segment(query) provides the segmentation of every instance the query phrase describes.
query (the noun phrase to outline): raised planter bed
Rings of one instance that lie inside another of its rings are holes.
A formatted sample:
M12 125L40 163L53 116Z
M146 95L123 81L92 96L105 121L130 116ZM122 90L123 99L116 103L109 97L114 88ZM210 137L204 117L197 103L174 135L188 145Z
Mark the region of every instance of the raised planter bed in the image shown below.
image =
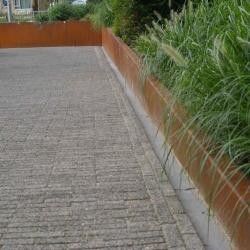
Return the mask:
M0 24L0 48L14 48L37 47L42 47L65 46L101 46L102 42L102 35L100 31L94 30L89 22L68 21L66 22L41 23L12 23Z
M187 172L190 177L201 193L205 200L209 203L211 190L217 185L219 191L216 195L213 201L212 206L213 211L226 230L228 234L232 237L235 248L247 250L250 246L250 218L249 213L250 191L250 180L245 178L239 172L230 179L226 176L228 172L236 167L230 165L230 159L224 155L218 163L212 156L207 157L205 164L204 170L198 180L197 175L200 170L200 163L205 159L208 154L205 148L201 146L201 141L194 137L194 131L188 130L180 141L175 132L179 130L184 124L186 115L184 110L180 105L176 104L173 108L174 117L172 118L170 135L168 137L168 141L172 146L173 152ZM164 128L163 124L165 109L172 100L171 94L164 88L153 78L147 78L144 84L141 83L140 70L140 61L137 55L124 43L118 38L114 36L111 30L107 29L103 29L102 36L102 44L106 52L128 83L135 94L139 99L150 116L155 123L161 130L164 134ZM196 157L191 162L189 156L195 154ZM213 167L215 164L220 166L214 171ZM191 148L189 141L194 139Z

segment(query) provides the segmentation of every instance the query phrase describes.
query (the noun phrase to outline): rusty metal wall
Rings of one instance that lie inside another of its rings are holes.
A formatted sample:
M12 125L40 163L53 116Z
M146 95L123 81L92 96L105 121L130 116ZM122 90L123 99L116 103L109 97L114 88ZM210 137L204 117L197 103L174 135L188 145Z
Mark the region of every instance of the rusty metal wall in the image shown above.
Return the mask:
M58 22L42 24L36 23L22 23L0 24L0 48L13 48L36 47L42 47L65 46L102 46L102 35L101 31L94 30L89 22L70 21L68 22Z
M214 199L213 204L213 210L224 227L230 236L237 249L249 249L250 243L250 230L249 201L250 197L249 188L249 180L243 177L241 173L234 174L233 178L228 178L225 171L232 172L235 170L227 156L222 157L220 161L216 160L211 156L207 157L207 153L206 149L201 147L199 139L193 140L196 136L192 130L188 130L181 140L177 133L185 121L186 113L181 105L176 104L172 109L173 115L171 122L171 128L169 131L168 141L172 146L173 151L180 162L184 166L205 200L209 202L211 198L211 191L216 185L219 191ZM164 114L169 103L173 103L173 99L169 91L161 86L156 79L149 77L142 84L142 78L140 74L140 61L138 57L127 45L114 35L110 29L103 29L102 38L102 43L105 50L127 82L158 128L164 133ZM200 163L206 159L204 170L198 180L197 175L200 170ZM214 164L218 164L220 166L214 170ZM194 159L190 160L190 156L196 155ZM192 148L190 144L191 139L193 141Z

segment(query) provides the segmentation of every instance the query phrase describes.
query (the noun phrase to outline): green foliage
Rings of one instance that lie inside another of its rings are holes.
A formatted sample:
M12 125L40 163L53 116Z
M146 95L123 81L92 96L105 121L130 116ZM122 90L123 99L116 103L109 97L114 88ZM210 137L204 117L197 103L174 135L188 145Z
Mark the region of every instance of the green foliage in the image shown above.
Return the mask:
M56 4L50 8L49 8L48 12L49 16L49 20L52 21L65 21L71 19L73 15L73 6L68 3L64 2L62 3Z
M169 15L169 9L168 0L153 0L149 1L137 0L133 0L129 1L125 0L116 0L114 4L114 10L115 16L113 28L114 32L119 36L126 42L130 45L136 39L139 34L145 31L146 24L150 24L155 17L156 19L156 12L160 14L160 15L164 17Z
M133 0L129 3L125 0L120 0L122 1L115 1L114 7L115 17L113 26L113 30L116 35L121 37L123 40L129 44L133 41L140 30L141 24L139 26L139 24L141 20L139 19L136 20L136 8L135 1Z
M71 19L78 20L82 19L83 18L89 13L89 9L88 6L84 5L72 5L72 14Z
M191 3L181 14L173 14L171 20L167 20L161 25L154 22L153 27L148 29L148 34L140 36L136 44L137 51L143 56L147 72L156 75L164 85L170 89L178 101L182 102L189 112L191 118L187 121L186 128L197 127L204 131L212 138L213 142L206 140L202 142L219 161L223 153L227 153L240 170L244 171L246 175L250 176L250 40L250 2L243 0L213 0L212 4L205 0L194 9Z
M63 3L56 4L53 6L49 8L48 13L44 12L45 13L40 13L36 15L36 20L40 22L55 21L77 20L79 20L83 18L88 14L90 10L90 6L88 5L71 5L71 4L67 2L63 2Z
M2 15L0 12L0 23L4 23L8 22L6 15Z
M87 0L87 4L97 4L101 2L103 0Z
M95 5L94 6L92 15L89 16L89 18L93 24L96 28L107 27L108 27L112 26L114 18L114 14L113 10L114 0L105 0L101 1Z
M35 16L35 20L38 22L48 22L49 20L49 16L47 12L43 12L41 13L40 13Z
M164 17L168 17L170 14L170 9L180 10L186 0L147 0L149 1L141 0L99 0L97 1L87 1L90 3L95 3L95 7L93 12L90 18L93 23L96 27L100 27L104 26L108 27L112 27L116 35L120 36L123 40L129 44L131 44L135 41L139 34L145 31L146 24L150 24L152 20L156 19L157 13Z

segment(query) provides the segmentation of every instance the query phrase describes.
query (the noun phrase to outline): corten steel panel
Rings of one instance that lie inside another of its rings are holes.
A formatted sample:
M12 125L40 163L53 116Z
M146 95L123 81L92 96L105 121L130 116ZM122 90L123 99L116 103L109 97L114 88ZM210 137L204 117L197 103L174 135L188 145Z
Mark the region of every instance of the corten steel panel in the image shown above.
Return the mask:
M193 181L200 191L207 202L211 199L209 192L217 186L219 193L214 197L213 210L229 234L233 236L233 242L237 249L249 249L250 243L250 217L249 213L250 191L250 183L249 179L244 178L242 174L238 172L234 177L228 180L227 174L236 169L231 164L228 156L223 156L218 163L213 157L207 157L207 148L201 145L202 137L206 135L201 135L197 138L193 130L187 130L180 142L180 138L176 136L176 132L181 128L185 122L187 115L181 105L177 104L172 107L174 115L170 126L171 128L168 140L173 147L174 152L178 159L188 172ZM162 88L158 82L152 78L147 78L142 88L140 73L140 61L133 51L118 38L114 36L110 30L104 28L103 33L103 47L116 65L144 106L158 127L164 132L163 120L166 107L174 100L166 88ZM206 157L204 170L198 179L200 165ZM219 164L219 168L213 168L214 164ZM193 140L192 146L189 145L191 140Z
M69 22L58 22L42 24L36 23L22 23L0 24L0 48L8 48L41 47L64 46L101 46L102 42L102 36L101 31L94 30L89 22L83 22L71 21Z

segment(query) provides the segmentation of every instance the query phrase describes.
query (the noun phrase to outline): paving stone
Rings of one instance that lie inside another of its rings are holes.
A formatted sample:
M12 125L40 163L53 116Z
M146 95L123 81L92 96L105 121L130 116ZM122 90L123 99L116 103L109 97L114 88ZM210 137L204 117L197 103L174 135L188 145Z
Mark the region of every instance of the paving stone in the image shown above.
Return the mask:
M183 234L195 234L195 231L189 218L186 214L174 214L174 218L176 219L178 227L180 228L180 232Z
M167 224L162 226L164 234L168 248L179 247L181 247L185 245L181 235L176 224Z
M183 234L183 238L187 249L190 250L199 250L204 249L204 247L201 243L199 239L197 239L196 234Z
M162 173L161 166L138 119L120 87L119 83L99 47L75 47L73 48L44 48L0 50L0 250L35 250L94 249L121 250L132 249L136 250L179 249L202 249L203 247L166 177Z
M183 214L184 212L184 210L180 202L176 196L167 196L166 198L168 205L169 208L171 213L174 214Z

